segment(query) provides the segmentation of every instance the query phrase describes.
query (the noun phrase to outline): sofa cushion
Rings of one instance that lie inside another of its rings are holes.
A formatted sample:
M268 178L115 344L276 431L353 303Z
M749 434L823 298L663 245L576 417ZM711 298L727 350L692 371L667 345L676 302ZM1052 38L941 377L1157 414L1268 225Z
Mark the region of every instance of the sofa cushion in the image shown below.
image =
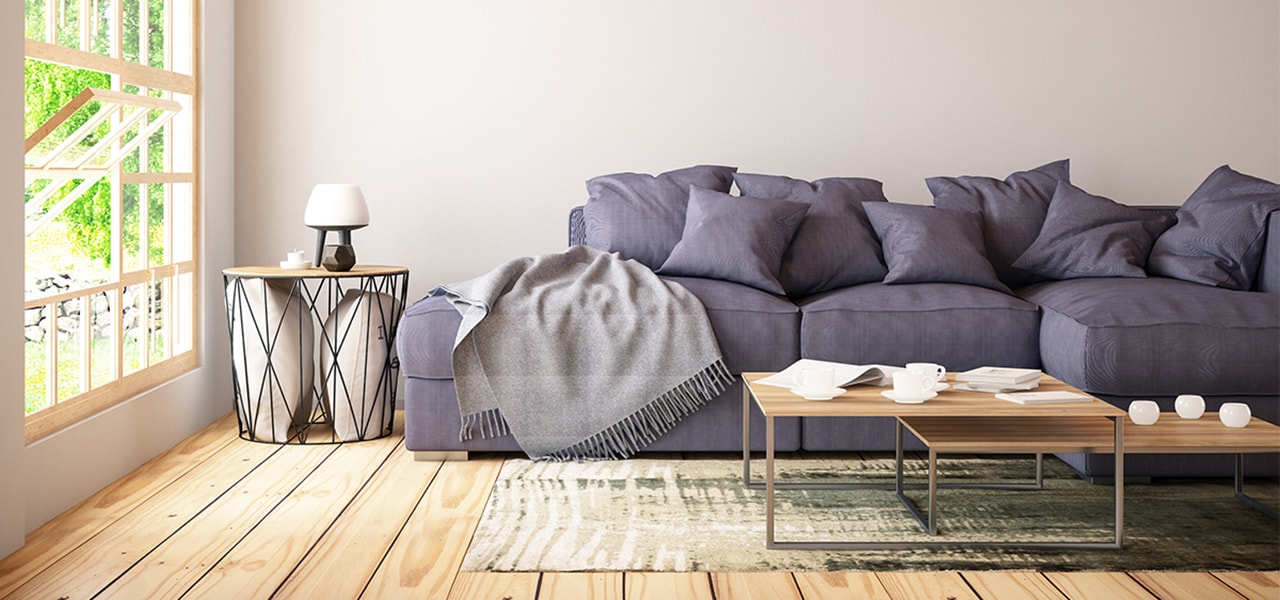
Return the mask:
M401 317L397 330L396 342L401 368L405 376L429 379L453 379L452 351L458 329L461 323L461 315L444 295L422 299L410 306Z
M715 166L696 166L663 173L657 176L633 173L621 173L599 176L586 181L589 198L584 210L587 245L639 261L652 269L660 267L682 236L690 185L728 193L732 183L733 167Z
M1013 173L1002 181L988 177L973 176L928 178L926 183L934 198L934 205L943 210L978 213L982 215L984 236L987 256L1001 281L1012 287L1017 287L1040 279L1035 276L1015 268L1011 265L1031 244L1038 235L1054 191L1059 181L1069 181L1069 160L1060 160L1026 171Z
M929 283L902 285L871 283L827 292L801 302L800 350L802 357L859 364L881 364L900 365L916 361L937 362L953 372L987 365L1039 368L1039 312L1035 305L1010 295L980 287L947 283Z
M764 371L779 371L799 359L800 311L791 301L744 285L721 280L686 277L664 277L664 279L684 286L702 302L710 320L726 364L732 373Z
M806 203L733 196L722 192L692 187L682 237L657 272L664 275L703 277L737 282L779 295L785 294L777 275L784 255L797 228L810 207Z
M1050 279L1070 279L1084 277L1146 277L1144 266L1155 238L1173 223L1173 218L1157 213L1121 205L1107 198L1090 194L1066 182L1061 182L1056 189L1043 225L1037 239L1011 266Z
M783 176L735 173L734 178L743 195L764 198L809 203L810 208L783 257L779 280L788 296L798 298L845 286L881 280L887 273L881 254L881 248L862 206L862 202L886 202L880 181L862 178L825 178L810 182Z
M1261 261L1269 213L1280 210L1280 185L1237 172L1224 164L1209 175L1177 212L1177 223L1157 240L1151 254L1148 269L1153 274L1237 290L1251 290Z
M1046 372L1088 392L1121 395L1187 395L1280 394L1280 295L1228 290L1159 277L1143 279L1082 279L1036 284L1017 291L1024 298L1041 306L1044 314L1040 337L1040 352Z
M864 206L877 236L881 239L883 254L889 271L883 281L888 284L943 282L976 285L1004 292L1010 291L997 277L985 254L980 217L972 213L952 213L921 205L880 203Z

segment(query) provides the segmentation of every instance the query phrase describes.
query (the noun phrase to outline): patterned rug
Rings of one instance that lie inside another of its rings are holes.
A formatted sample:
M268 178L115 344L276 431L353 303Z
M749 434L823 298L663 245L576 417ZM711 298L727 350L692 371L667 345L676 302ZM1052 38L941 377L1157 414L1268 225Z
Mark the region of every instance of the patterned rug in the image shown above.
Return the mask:
M960 550L848 551L766 550L764 546L764 491L743 489L740 461L714 459L668 460L642 459L581 463L540 463L510 459L503 468L462 566L464 571L707 571L716 572L872 570L1280 570L1280 528L1275 521L1235 500L1230 480L1166 480L1126 486L1124 550ZM1108 541L1112 539L1113 487L1085 483L1065 463L1046 458L1044 491L1019 491L952 488L939 490L939 534L949 540L999 540ZM916 522L889 491L879 490L778 491L777 540L928 541ZM892 480L893 460L780 459L778 480ZM939 461L943 481L1028 481L1034 476L1031 459L945 458ZM1249 494L1274 506L1280 489L1275 480L1248 480ZM922 461L908 461L908 481L925 482ZM910 490L908 494L923 506L925 490ZM763 474L763 461L753 461L753 477Z

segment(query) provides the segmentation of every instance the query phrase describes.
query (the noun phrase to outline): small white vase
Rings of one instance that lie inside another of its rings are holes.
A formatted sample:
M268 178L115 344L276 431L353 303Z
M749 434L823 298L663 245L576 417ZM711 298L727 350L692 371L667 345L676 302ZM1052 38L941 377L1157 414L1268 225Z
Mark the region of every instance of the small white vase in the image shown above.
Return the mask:
M1197 419L1201 417L1205 410L1205 402L1202 396L1191 394L1178 395L1175 401L1175 409L1178 415L1184 419Z
M1219 418L1224 425L1230 428L1243 428L1247 426L1251 419L1251 411L1248 404L1236 402L1229 402L1221 405L1219 409Z
M1160 409L1157 403L1151 400L1134 400L1129 406L1128 412L1131 420L1138 425L1151 425L1157 422L1160 415Z

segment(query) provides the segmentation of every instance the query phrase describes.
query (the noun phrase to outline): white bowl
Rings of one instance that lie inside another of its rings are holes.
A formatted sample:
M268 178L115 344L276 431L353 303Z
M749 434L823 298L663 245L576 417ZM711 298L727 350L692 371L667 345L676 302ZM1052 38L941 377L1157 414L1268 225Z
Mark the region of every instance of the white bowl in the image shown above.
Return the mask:
M1151 425L1157 422L1160 415L1160 409L1157 403L1151 400L1134 400L1129 406L1128 412L1131 420L1138 425Z
M1184 419L1197 419L1201 417L1205 410L1205 402L1202 396L1191 394L1178 395L1175 401L1175 409L1178 415Z
M1251 411L1248 404L1236 402L1223 403L1219 409L1219 418L1224 425L1231 428L1243 428L1247 426L1251 419Z

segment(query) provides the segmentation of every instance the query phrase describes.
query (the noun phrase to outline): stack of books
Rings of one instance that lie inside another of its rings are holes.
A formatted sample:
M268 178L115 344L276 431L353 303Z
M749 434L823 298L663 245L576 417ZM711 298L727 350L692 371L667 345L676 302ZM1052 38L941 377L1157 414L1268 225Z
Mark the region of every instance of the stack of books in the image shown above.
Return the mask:
M996 393L1031 390L1037 388L1043 373L1037 369L1030 369L987 366L956 374L956 380L962 383L956 389Z

